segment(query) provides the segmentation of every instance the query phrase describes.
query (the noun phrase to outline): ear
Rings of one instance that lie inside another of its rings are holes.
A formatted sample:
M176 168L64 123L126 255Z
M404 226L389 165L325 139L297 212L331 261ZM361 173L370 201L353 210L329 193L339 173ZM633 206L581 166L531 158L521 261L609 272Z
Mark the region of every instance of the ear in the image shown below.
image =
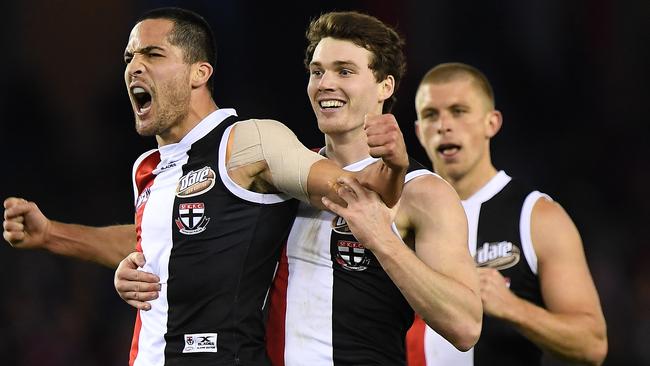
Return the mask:
M213 72L213 68L209 63L205 62L198 62L193 64L191 68L191 84L192 88L198 88L206 84Z
M486 137L491 138L495 136L499 131L502 125L502 113L497 110L493 110L488 113L486 127Z
M388 75L384 80L379 83L379 97L381 101L385 101L393 95L395 86L395 80L393 76L392 75Z

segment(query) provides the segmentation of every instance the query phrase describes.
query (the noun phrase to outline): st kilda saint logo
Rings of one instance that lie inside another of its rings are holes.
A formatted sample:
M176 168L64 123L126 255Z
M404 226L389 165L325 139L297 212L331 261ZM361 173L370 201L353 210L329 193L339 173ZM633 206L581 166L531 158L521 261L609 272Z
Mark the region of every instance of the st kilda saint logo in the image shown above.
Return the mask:
M204 231L210 219L204 215L205 211L205 207L204 203L201 202L197 203L181 203L178 210L179 216L174 221L182 234L193 235L200 233Z
M345 269L351 271L362 271L366 270L372 259L368 256L370 253L366 251L364 246L358 242L351 232L344 218L339 216L335 216L332 222L332 229L330 247L335 262Z

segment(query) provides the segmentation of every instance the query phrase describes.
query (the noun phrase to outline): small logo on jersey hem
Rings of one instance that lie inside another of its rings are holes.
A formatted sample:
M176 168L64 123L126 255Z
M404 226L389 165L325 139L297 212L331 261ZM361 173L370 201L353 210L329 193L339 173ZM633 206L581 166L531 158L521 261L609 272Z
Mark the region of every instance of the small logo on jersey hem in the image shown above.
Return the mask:
M184 342L185 344L182 353L202 353L208 352L217 353L217 333L198 333L196 334L184 334Z
M185 203L179 204L179 217L174 220L181 233L188 235L194 235L205 231L206 227L210 220L210 217L204 216L205 208L204 203L201 202L197 203Z
M207 192L215 185L215 181L216 173L208 166L207 166L195 171L193 170L181 177L176 188L176 197L183 198L197 196Z
M520 261L521 253L519 248L510 242L504 241L499 242L485 242L477 251L475 257L475 261L478 267L487 267L501 270L509 268L515 265Z

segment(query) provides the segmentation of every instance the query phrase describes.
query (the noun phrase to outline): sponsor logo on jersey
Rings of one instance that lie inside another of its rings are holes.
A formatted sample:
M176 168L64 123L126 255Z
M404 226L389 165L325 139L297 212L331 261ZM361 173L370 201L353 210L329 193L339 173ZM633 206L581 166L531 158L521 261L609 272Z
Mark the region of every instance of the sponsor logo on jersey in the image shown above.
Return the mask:
M215 185L215 172L208 166L195 171L194 170L189 172L180 178L176 190L176 196L181 198L197 196L210 190Z
M347 234L351 235L351 232L345 219L339 216L335 216L335 217L332 221L332 230L337 233L342 234Z
M520 249L515 245L510 242L504 241L499 242L485 242L477 251L475 257L475 261L478 267L487 267L494 268L498 270L501 270L509 268L515 265L519 262L521 254Z
M200 333L196 334L184 334L185 344L183 352L184 353L217 352L217 333Z
M203 232L210 220L210 218L204 215L205 211L205 207L204 203L201 202L197 203L183 203L179 204L179 216L174 220L181 233L188 235L194 235Z
M147 187L138 197L136 201L136 211L143 205L146 203L149 198L151 192L149 187Z

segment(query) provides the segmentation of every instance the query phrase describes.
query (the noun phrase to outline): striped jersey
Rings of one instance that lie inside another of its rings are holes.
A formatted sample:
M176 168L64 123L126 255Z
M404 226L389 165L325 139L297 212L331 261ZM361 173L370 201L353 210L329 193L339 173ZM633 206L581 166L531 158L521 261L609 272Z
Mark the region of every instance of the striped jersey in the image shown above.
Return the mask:
M146 262L142 270L159 275L162 284L159 298L151 302L151 310L137 312L129 364L137 366L192 365L268 365L264 344L263 306L281 248L295 214L297 202L284 195L255 193L241 188L227 174L225 158L228 136L237 119L233 109L219 109L205 118L180 141L143 154L134 164L133 174L136 214L137 249L145 254Z
M531 190L518 180L512 180L505 172L501 171L484 186L467 200L462 201L468 221L469 231L469 249L478 267L490 267L498 269L509 283L509 288L518 296L540 306L544 306L537 274L537 259L532 243L530 226L533 206L542 197L550 199L547 195ZM541 350L517 331L514 327L501 320L484 315L482 333L475 347L464 353L457 350L452 345L430 328L418 316L407 336L408 366L477 365L541 365Z
M372 252L364 248L351 233L345 220L328 211L323 211L301 204L280 261L279 267L271 290L269 318L267 326L267 347L273 366L378 365L405 365L404 337L413 320L413 310L381 266ZM406 182L425 174L433 174L412 160L406 176ZM350 171L359 171L377 159L368 158L343 168Z

